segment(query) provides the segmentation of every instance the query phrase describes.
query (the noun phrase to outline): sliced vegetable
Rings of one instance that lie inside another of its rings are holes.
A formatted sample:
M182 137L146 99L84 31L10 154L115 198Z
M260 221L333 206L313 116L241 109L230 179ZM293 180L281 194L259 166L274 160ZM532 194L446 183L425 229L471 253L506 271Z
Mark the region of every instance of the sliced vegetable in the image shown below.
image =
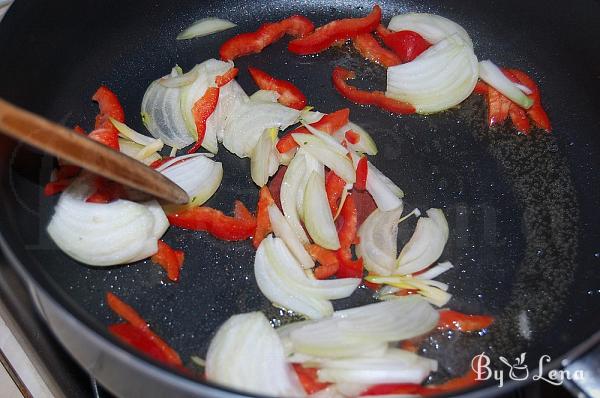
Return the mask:
M295 109L302 110L306 105L306 96L300 91L301 90L289 81L277 79L257 68L249 67L248 69L253 79L261 90L269 90L277 92L279 95L278 101L284 105Z
M233 80L219 88L219 99L216 108L208 119L206 125L206 131L204 141L205 147L215 146L213 149L206 149L216 154L217 142L222 142L224 137L225 129L228 121L237 116L239 111L248 100L248 96L237 82L237 81Z
M390 22L387 28L393 31L412 31L417 33L430 43L435 44L454 34L458 35L461 39L471 47L473 47L472 41L465 29L453 21L441 16L427 13L405 13L393 17Z
M158 171L185 190L189 197L190 201L187 207L199 206L205 203L216 191L219 187L221 183L223 175L223 169L222 164L200 154L195 154L192 156L182 156L174 158L156 169ZM172 209L182 210L181 206Z
M278 329L288 353L304 354L316 357L327 358L339 358L368 355L377 352L386 352L388 343L410 338L421 335L435 328L438 321L439 315L428 302L416 296L406 296L394 301L375 303L335 312L332 317L316 321L310 321L300 322Z
M297 377L291 366L287 363L281 341L265 316L260 312L233 315L220 327L210 344L206 359L206 377L208 381L218 383L250 393L276 397L300 397L305 395Z
M482 315L470 315L451 310L440 310L439 312L440 316L438 324L438 328L456 330L458 331L469 332L479 331L487 328L494 322L494 318L492 316Z
M191 39L197 37L201 37L209 35L229 29L237 26L236 24L224 19L216 18L204 18L195 22L179 34L175 39L180 40Z
M356 169L356 181L354 187L358 190L362 190L362 191L366 190L367 181L368 173L368 162L367 157L363 155L358 162Z
M376 274L385 276L393 274L397 266L396 260L397 252L397 243L398 225L403 209L402 206L390 211L381 211L379 208L372 212L363 223L357 233L361 240L357 246L357 254L363 258L364 265L367 270Z
M141 134L137 132L125 124L109 116L109 119L113 126L118 130L118 134L122 137L126 138L140 145L145 146L152 145L156 140L150 137Z
M499 68L489 60L484 60L479 63L479 77L484 81L497 90L512 101L516 103L524 109L529 109L535 102L518 88L514 84L509 78L507 78L500 68Z
M300 134L296 133L291 135L293 138L305 152L311 155L316 159L335 172L339 176L344 179L347 183L354 183L356 178L354 168L351 161L347 157L340 153L338 148L333 147L314 135Z
M448 262L442 262L423 271L421 271L413 276L418 279L433 279L445 272L449 270L453 267L452 263Z
M447 293L448 286L441 282L425 279L420 279L410 276L401 275L383 276L369 275L366 280L373 283L381 284L385 284L402 289L408 289L409 291L416 290L418 294L422 296L430 302L438 307L442 307L449 301L452 296L451 294ZM403 296L395 294L384 295L380 294L379 297L380 300L395 300ZM409 295L409 292L402 292Z
M314 267L314 262L304 246L292 229L286 219L277 206L272 202L268 207L268 216L275 236L283 240L287 247L299 262L302 268L306 269L310 269Z
M488 119L488 125L493 126L498 124L502 124L507 119L509 112L511 102L508 98L504 96L498 91L492 87L488 87L487 90Z
M269 190L266 186L260 188L257 210L257 221L256 230L252 238L253 247L258 248L262 240L272 231L269 212L269 208L274 202L273 198Z
M160 239L158 242L158 252L151 257L151 261L161 266L167 273L168 278L176 283L179 279L180 272L183 265L185 256L183 251L174 249Z
M379 170L370 162L367 162L368 166L366 186L367 191L370 193L378 208L383 211L390 211L402 206L402 198L404 195L403 191L392 181ZM355 166L357 168L360 159L357 155L352 154L352 159Z
M395 53L381 46L374 36L370 33L363 33L352 38L353 45L364 58L386 67L397 65L403 61Z
M386 96L412 104L415 108L417 113L427 114L445 110L459 104L470 95L476 84L479 75L477 59L471 46L458 35L454 34L446 38L428 49L411 62L388 68L387 75L387 87Z
M362 278L363 274L363 260L360 258L356 260L352 259L351 245L356 241L358 225L358 212L354 202L353 195L348 195L342 207L340 214L342 221L338 228L338 234L340 242L340 248L336 253L339 264L339 268L335 275L339 278L347 278L349 277Z
M322 247L316 244L306 245L311 257L315 259L320 265L314 270L314 276L318 279L326 279L336 274L339 268L339 263L335 251L329 250Z
M387 46L393 50L399 59L398 64L412 61L423 52L429 48L432 45L419 34L410 30L403 30L396 32L392 32L380 25L378 25L377 32L378 36L381 37L385 44Z
M507 69L506 71L513 75L518 81L532 91L531 98L534 102L532 106L527 110L527 114L538 128L542 129L549 133L552 129L548 116L542 106L541 101L541 96L539 88L535 83L528 75L521 71L516 69Z
M94 190L92 194L85 199L86 203L99 203L107 204L119 199L126 199L125 189L120 183L114 182L100 176L94 176L92 181L93 181Z
M399 349L389 348L382 357L366 357L316 360L315 365L319 367L318 374L319 381L345 384L349 383L368 384L391 383L412 383L417 384L423 382L431 372L437 370L437 361L417 355L411 352Z
M255 231L256 227L256 220L253 216L247 217L249 213L241 202L235 201L235 213L234 217L224 215L221 211L211 208L202 206L188 209L181 212L168 215L168 219L171 225L193 230L202 231L206 231L217 238L222 240L231 241L244 240L250 238Z
M308 278L295 258L280 239L269 236L261 242L256 254L254 266L255 275L260 291L270 300L277 305L315 319L331 315L333 312L333 308L329 300L349 297L360 283L360 279L315 280Z
M297 39L291 41L288 46L289 51L301 55L314 54L326 50L333 44L338 41L348 39L363 33L368 33L374 31L381 19L381 9L378 5L374 5L372 12L368 16L361 18L352 18L336 20L318 28L304 37Z
M308 155L300 148L290 163L286 171L281 184L280 195L281 206L284 214L290 226L300 240L302 244L308 244L309 240L303 227L300 222L300 218L298 212L298 197L302 197L303 202L304 193L306 182L305 175L309 175L306 158Z
M322 176L314 171L310 176L306 185L304 196L304 218L305 226L309 234L315 243L327 249L336 250L340 248L340 242L331 211L329 206L325 189L325 182Z
M113 149L119 151L120 149L119 147L118 134L111 129L107 128L100 128L93 131L88 134L88 138L89 138Z
M150 165L163 159L157 151L149 151L155 149L150 146L145 147L141 145L135 143L127 139L119 138L119 146L120 152L135 159L139 160L146 165ZM156 139L156 142L162 143L161 139Z
M340 204L340 199L342 195L345 190L346 184L344 180L337 176L332 170L327 172L325 180L325 186L327 197L331 211L335 218L338 212L338 208Z
M333 73L332 78L335 89L344 97L357 104L364 105L373 105L393 113L402 114L409 114L415 112L415 108L409 103L390 98L380 91L369 91L361 90L347 84L347 80L356 78L355 72L339 67L335 67Z
M433 208L426 211L428 218L424 217L419 218L418 222L412 237L402 250L397 260L398 266L395 273L402 274L409 274L414 273L426 268L437 260L441 255L448 239L449 231L447 222L442 210Z
M117 131L109 119L112 118L120 122L124 122L125 116L124 111L115 93L113 92L105 86L100 86L91 99L99 104L99 112L95 120L95 130L103 129L107 129L111 131L116 135Z
M300 364L293 364L293 367L304 389L307 394L313 394L326 388L331 384L329 383L323 383L318 380L317 372L316 368L305 367Z
M226 60L231 60L246 55L260 52L266 47L282 38L286 33L295 37L302 37L308 34L314 30L314 26L311 21L302 16L296 15L277 22L273 23L267 23L261 26L257 31L239 34L228 40L221 45L219 52L221 59Z
M102 266L130 263L146 258L157 252L157 242L169 226L164 213L156 201L138 203L120 199L107 204L86 203L85 199L94 191L90 176L82 176L73 182L61 195L47 229L49 235L59 248L71 257L86 264Z
M345 138L348 142L347 149L360 153L364 153L373 156L377 154L378 150L376 145L369 133L360 126L352 122L349 122L333 134L341 141ZM349 133L353 136L357 135L359 138L354 138L357 142L351 142L352 140L348 139L347 134Z
M258 186L262 187L266 185L270 176L272 176L277 170L279 166L279 161L276 154L275 145L275 140L277 136L278 128L271 128L265 130L260 137L251 153L251 176L253 180Z
M187 152L188 154L196 152L200 148L203 143L206 130L206 126L207 120L215 110L219 96L219 87L208 87L203 96L196 101L192 109L192 112L196 128L197 139L195 144Z
M166 87L171 88L177 88L189 85L193 83L197 79L198 75L198 72L195 68L186 73L180 73L182 72L177 65L173 68L171 75L162 77L158 81L158 83Z

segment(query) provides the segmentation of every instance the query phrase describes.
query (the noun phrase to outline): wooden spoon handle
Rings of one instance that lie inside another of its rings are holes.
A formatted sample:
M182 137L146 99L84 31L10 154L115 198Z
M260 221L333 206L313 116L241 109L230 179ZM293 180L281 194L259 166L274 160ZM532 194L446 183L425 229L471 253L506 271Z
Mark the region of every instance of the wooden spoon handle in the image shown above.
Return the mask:
M140 162L123 154L49 120L18 107L0 98L0 130L10 136L46 152L66 160L97 174L173 203L182 204L189 202L189 197L183 189L161 174Z

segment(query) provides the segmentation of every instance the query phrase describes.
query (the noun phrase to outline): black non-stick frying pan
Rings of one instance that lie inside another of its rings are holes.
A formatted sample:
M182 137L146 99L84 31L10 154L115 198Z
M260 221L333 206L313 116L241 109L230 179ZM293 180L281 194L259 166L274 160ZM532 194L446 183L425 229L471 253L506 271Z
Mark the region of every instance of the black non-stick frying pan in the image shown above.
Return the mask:
M433 334L425 343L425 354L439 359L441 369L436 380L464 373L473 355L484 351L496 360L501 355L511 359L526 351L526 362L533 374L543 353L553 358L544 370L559 367L598 342L600 321L600 173L600 3L592 1L456 1L432 2L383 0L384 21L401 12L422 11L437 13L459 22L473 37L477 57L529 72L541 86L543 101L554 125L552 135L517 136L510 127L487 129L483 98L473 95L458 108L430 116L393 116L377 109L351 105L333 91L329 78L335 64L359 71L364 88L384 88L385 71L360 59L349 47L329 50L314 57L297 57L286 52L286 38L259 54L238 59L240 84L249 92L255 89L245 69L251 64L282 78L290 78L308 95L309 103L325 113L350 105L352 119L372 133L381 151L372 161L405 190L407 207L444 207L452 233L443 257L457 266L441 277L455 295L448 306L467 313L491 313L498 319L485 336L469 336L458 333ZM40 188L48 179L54 160L16 143L2 138L0 227L5 254L28 284L42 314L62 344L93 376L117 395L127 397L191 396L236 397L236 392L204 382L200 378L176 373L120 344L106 332L107 325L118 320L104 304L104 293L112 290L137 309L189 364L190 355L204 356L212 334L232 314L262 309L270 319L287 321L286 314L274 309L258 290L252 273L253 249L248 242L228 243L215 240L206 234L170 228L165 238L168 243L185 250L187 258L179 284L168 283L160 268L146 261L116 268L93 268L77 263L56 248L44 231L56 200L43 197ZM150 81L167 73L175 63L185 68L217 55L220 42L238 33L256 29L260 23L299 13L319 24L336 18L365 15L373 4L359 1L118 1L83 1L48 2L17 0L0 26L0 96L66 125L92 126L96 109L89 99L99 84L106 84L120 96L130 125L143 131L139 115L141 99ZM217 158L224 163L225 176L221 188L208 204L228 211L236 198L253 207L258 193L249 176L249 162L221 150ZM213 15L238 23L236 29L189 41L175 41L176 35L194 20ZM351 298L334 303L338 309L372 301L370 291L360 288ZM471 391L472 396L503 393L518 383L511 381L501 390L491 381ZM401 238L407 240L415 224L402 225Z

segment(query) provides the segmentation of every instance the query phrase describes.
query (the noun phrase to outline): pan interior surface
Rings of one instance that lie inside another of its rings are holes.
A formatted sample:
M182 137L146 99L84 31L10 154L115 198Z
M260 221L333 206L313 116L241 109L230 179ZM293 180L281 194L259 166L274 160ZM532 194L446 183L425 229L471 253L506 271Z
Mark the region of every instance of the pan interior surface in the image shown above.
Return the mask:
M543 3L544 14L538 12L541 3L455 1L425 5L417 1L385 1L379 2L384 11L384 21L401 12L416 11L437 13L458 22L472 35L478 57L529 72L542 88L542 99L555 128L551 135L518 136L508 127L487 129L484 99L474 94L456 109L429 116L394 116L373 108L351 105L333 90L329 76L336 65L357 71L359 87L385 89L385 69L364 61L347 45L314 56L298 57L286 52L287 38L257 54L238 59L239 82L249 94L256 88L246 72L250 65L294 82L307 96L310 104L323 113L350 106L352 119L372 134L380 151L371 161L406 192L405 209L442 207L450 224L450 239L441 259L451 261L456 267L440 277L454 295L448 307L464 312L493 314L498 319L484 336L447 332L430 335L424 345L424 355L440 359L440 378L463 374L473 356L482 351L511 358L527 351L527 363L534 367L543 353L557 359L597 330L600 307L600 247L599 178L600 140L599 101L600 33L593 17L600 16L598 2L580 2L575 9L562 2ZM101 83L115 91L124 105L127 124L139 131L145 131L138 114L142 97L150 81L168 73L176 63L186 70L208 58L217 58L220 43L238 33L256 29L261 22L280 20L295 13L305 15L318 25L329 20L368 13L371 7L357 1L192 2L80 2L65 4L16 2L0 29L0 54L11 62L0 62L0 96L67 125L91 128L97 107L88 99ZM275 325L295 319L285 312L274 308L258 290L253 273L254 248L247 242L221 242L203 233L170 228L163 240L187 254L179 283L169 283L161 269L148 260L111 269L84 267L57 250L44 231L57 198L44 198L40 189L47 180L55 161L17 145L2 166L3 184L2 233L31 276L85 323L104 334L105 326L118 320L103 303L106 291L114 292L138 310L188 364L191 355L204 356L213 333L230 315L262 309ZM207 205L229 212L237 198L253 210L259 189L250 180L249 159L239 159L221 147L216 159L224 163L224 182ZM175 41L177 34L195 20L211 15L238 23L238 28L195 40ZM338 309L372 302L371 290L360 288L351 298L333 303ZM399 236L406 243L416 222L402 223Z

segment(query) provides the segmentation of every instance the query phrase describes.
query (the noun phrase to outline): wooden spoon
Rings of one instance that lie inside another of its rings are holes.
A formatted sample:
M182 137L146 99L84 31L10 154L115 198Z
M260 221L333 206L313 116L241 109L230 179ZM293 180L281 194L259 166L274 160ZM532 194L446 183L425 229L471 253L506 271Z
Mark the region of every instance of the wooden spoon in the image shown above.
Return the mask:
M16 106L0 98L0 131L12 137L53 155L64 159L97 174L165 200L178 204L184 204L189 201L189 197L183 189L167 178L144 164L134 159L62 126Z

